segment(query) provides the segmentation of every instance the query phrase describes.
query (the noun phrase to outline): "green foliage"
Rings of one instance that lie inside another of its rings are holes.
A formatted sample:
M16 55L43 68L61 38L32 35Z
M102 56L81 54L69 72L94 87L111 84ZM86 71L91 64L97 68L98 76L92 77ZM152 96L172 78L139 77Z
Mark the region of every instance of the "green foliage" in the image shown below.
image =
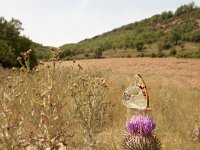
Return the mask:
M127 58L131 58L131 55L129 54L128 53Z
M144 46L144 42L142 41L136 41L135 44L137 50L139 51L143 50Z
M171 11L165 11L161 13L160 18L163 20L168 19L172 17L173 17L173 12Z
M153 59L154 58L158 56L154 53L150 53L152 54L150 55Z
M142 52L140 53L135 57L145 57L146 55Z
M33 48L35 50L35 54L37 57L37 59L47 61L50 59L51 53L49 48L41 45L38 45L40 46L35 46L37 47Z
M158 50L157 57L161 57L160 58L165 56L165 55L162 50Z
M74 56L75 54L75 52L68 49L66 50L65 50L61 53L60 58L64 58L68 56Z
M171 49L169 55L171 56L175 56L177 53L176 49L175 48L175 47Z
M179 40L181 39L181 36L180 31L178 27L176 27L172 30L171 35L171 40L175 43L173 44L177 45Z
M17 61L17 57L22 55L22 53L30 49L32 44L32 41L26 37L20 36L20 33L22 29L21 25L23 24L18 20L14 19L12 19L9 21L6 20L2 17L0 17L0 64L4 67L9 67L20 66L20 65ZM34 50L33 50L30 55L30 67L32 68L37 65L37 60L35 55Z
M155 15L150 18L145 19L138 22L128 24L110 31L94 37L90 39L86 39L75 44L67 44L60 47L64 50L61 58L74 58L78 59L85 58L92 58L87 56L89 54L96 53L96 47L101 47L102 51L116 50L118 57L127 56L125 55L117 51L123 51L133 49L132 54L133 57L137 56L137 53L134 53L134 50L141 51L146 47L148 47L147 52L145 52L145 56L151 56L151 50L155 50L155 45L160 44L158 49L165 50L170 49L172 46L182 44L186 42L199 42L199 31L198 33L199 28L198 21L200 17L200 9L192 3L189 3L178 8L174 14L172 11L165 11L160 14ZM73 51L73 55L69 54ZM108 55L111 53L106 53L104 54ZM158 54L158 56L162 56L162 54ZM105 56L107 57L113 57L112 56ZM85 57L79 57L83 55ZM90 51L86 53L89 49Z
M0 64L5 67L11 67L16 65L16 60L15 62L16 58L14 52L14 51L11 46L8 45L7 42L6 42L2 40L0 40Z
M103 51L99 46L95 51L94 55L95 53L95 58L99 59L100 58L102 57Z
M200 42L200 29L198 29L193 31L192 31L190 35L190 38L192 42Z
M37 59L41 60L46 61L50 60L51 54L51 50L49 46L44 46L41 44L36 43L32 41L30 42L32 42L31 46L31 50L32 48L35 52Z
M178 58L200 58L200 51L195 51L197 52L188 52L180 53L175 56Z
M159 49L161 50L165 50L171 48L172 45L170 41L166 39L162 42L162 43L158 45Z
M196 7L194 2L191 2L191 3L183 5L177 8L176 12L175 10L175 15L177 15L178 16L183 14L186 13L190 12L196 8L198 7Z

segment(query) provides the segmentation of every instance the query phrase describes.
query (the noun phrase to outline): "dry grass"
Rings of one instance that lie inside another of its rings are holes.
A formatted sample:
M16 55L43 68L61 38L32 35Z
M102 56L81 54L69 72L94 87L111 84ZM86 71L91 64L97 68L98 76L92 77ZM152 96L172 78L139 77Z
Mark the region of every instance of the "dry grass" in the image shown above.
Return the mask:
M132 80L134 74L139 73L141 74L146 82L149 91L150 99L150 106L152 109L151 115L152 115L157 125L156 133L161 140L164 150L200 150L200 143L192 141L190 138L190 132L192 132L195 125L195 120L200 121L200 115L199 117L200 107L200 60L196 59L184 59L164 58L160 59L156 58L119 58L117 59L84 60L73 62L72 61L62 62L59 67L58 71L59 77L57 81L56 79L58 89L55 89L55 98L65 90L67 91L66 84L68 83L67 79L71 82L67 76L72 73L71 72L68 67L75 66L72 68L76 68L79 63L83 68L82 74L85 70L89 74L95 72L95 77L109 77L109 89L107 97L112 103L114 107L109 113L110 114L103 129L95 134L96 142L98 145L97 150L111 150L122 149L121 144L123 137L124 126L126 121L126 108L122 105L122 101L121 99L123 90L127 87ZM74 133L74 136L68 139L68 144L67 149L83 149L83 135L78 125L74 124L71 126L67 124L66 126L69 126L70 131ZM4 76L7 74L13 74L13 72L9 70L4 70L0 69L0 76ZM70 111L67 109L63 109L65 110L61 115L61 116L65 115L70 123L70 113L64 113ZM63 99L63 101L71 101L69 97ZM42 75L39 77L44 80ZM4 82L0 82L1 86ZM75 123L73 119L72 117L72 122ZM69 87L72 84L68 84Z
M163 144L163 149L200 149L200 144L189 140L189 132L192 131L196 120L200 121L199 113L200 111L200 60L196 59L153 58L116 58L111 59L91 60L83 60L75 62L87 69L92 68L100 72L110 68L111 83L110 86L110 93L109 97L115 105L115 108L112 113L113 121L110 128L110 132L104 134L111 134L106 140L109 144L109 139L113 143L117 142L119 148L119 137L122 137L123 127L126 120L126 109L122 104L121 99L121 95L123 91L130 83L134 74L139 73L143 76L147 84L150 95L150 101L152 109L152 114L157 124L157 132ZM69 66L73 63L70 61L62 63L62 66ZM111 147L114 149L117 147Z

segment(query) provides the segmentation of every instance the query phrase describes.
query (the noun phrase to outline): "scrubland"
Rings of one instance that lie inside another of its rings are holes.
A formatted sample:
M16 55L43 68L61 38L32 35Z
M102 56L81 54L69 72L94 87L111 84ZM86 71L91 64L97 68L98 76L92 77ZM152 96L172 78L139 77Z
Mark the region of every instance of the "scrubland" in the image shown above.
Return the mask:
M69 61L45 63L32 71L25 69L0 69L0 145L0 149L44 149L48 148L55 149L59 148L73 150L91 149L100 150L111 150L122 149L122 141L124 137L125 124L127 120L127 111L125 107L122 103L122 94L128 85L132 82L134 74L140 73L146 82L149 94L151 111L150 114L153 118L157 126L155 132L162 144L164 150L200 150L200 142L191 140L191 134L197 121L200 122L200 60L196 59L155 58L114 58L112 59Z

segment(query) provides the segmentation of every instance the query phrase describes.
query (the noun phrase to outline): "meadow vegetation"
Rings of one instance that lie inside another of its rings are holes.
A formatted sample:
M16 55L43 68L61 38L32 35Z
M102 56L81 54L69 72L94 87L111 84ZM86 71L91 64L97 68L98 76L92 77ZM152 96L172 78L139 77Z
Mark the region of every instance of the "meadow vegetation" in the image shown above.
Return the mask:
M191 135L197 120L200 121L199 114L200 109L199 102L200 97L199 74L199 60L183 59L139 59L112 59L84 61L79 61L59 62L55 59L58 53L54 52L52 62L42 65L30 71L27 66L20 69L0 69L0 108L0 149L44 149L48 148L53 149L57 149L60 147L68 149L88 149L103 150L122 149L122 141L124 137L125 123L127 120L126 109L122 102L122 94L125 89L130 83L135 73L140 73L145 80L149 91L150 99L151 114L157 124L156 133L162 144L163 149L177 149L186 150L190 149L197 150L200 148L200 142L192 140Z
M125 125L127 118L127 110L122 103L122 94L128 85L132 82L134 74L140 73L143 77L146 83L150 98L150 106L153 110L149 113L153 118L157 126L155 131L157 136L161 142L164 150L200 150L200 118L199 114L200 110L200 60L188 58L200 58L200 8L193 3L180 6L175 12L166 11L159 14L132 24L126 25L90 39L86 39L76 44L69 44L61 46L62 52L55 48L49 48L34 42L28 38L20 35L22 29L20 21L15 19L8 21L4 18L0 16L0 135L0 150L36 149L59 149L80 150L84 149L93 150L119 150L123 149L123 144ZM104 57L129 57L127 58L120 58L98 59ZM153 57L151 58L129 58L131 57ZM176 57L180 59L170 58L162 58L165 57ZM72 61L63 61L61 60L75 59ZM37 61L39 60L47 60L50 62ZM91 59L78 61L77 59Z
M1 68L0 81L1 85L0 92L0 99L1 97L0 105L1 109L0 114L0 149L4 150L5 149L11 150L12 149L57 149L60 147L66 147L69 149L80 149L81 146L84 149L92 149L98 145L95 135L101 132L109 120L110 116L110 111L112 108L111 102L105 97L108 90L107 79L108 77L104 75L100 75L94 72L90 72L77 68L67 68L63 70L58 68L55 60L58 55L57 51L53 51L52 56L52 64L45 67L41 67L32 69L28 66L28 59L24 58L25 63L20 69L14 68L11 70L5 70Z

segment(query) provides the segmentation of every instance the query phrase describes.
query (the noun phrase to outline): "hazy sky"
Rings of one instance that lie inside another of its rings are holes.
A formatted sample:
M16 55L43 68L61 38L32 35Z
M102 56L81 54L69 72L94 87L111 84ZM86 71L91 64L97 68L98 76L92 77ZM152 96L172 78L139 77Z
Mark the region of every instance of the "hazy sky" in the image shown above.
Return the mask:
M166 10L170 10L174 11L178 7L183 4L191 2L191 0L0 0L0 15L7 19L14 18L19 19L23 23L22 28L23 26L24 30L22 34L39 43L46 45L56 46L60 46L66 43L77 42L86 38L89 38L94 36L121 26L130 23L132 23L159 13ZM200 0L194 0L195 3L200 6Z

